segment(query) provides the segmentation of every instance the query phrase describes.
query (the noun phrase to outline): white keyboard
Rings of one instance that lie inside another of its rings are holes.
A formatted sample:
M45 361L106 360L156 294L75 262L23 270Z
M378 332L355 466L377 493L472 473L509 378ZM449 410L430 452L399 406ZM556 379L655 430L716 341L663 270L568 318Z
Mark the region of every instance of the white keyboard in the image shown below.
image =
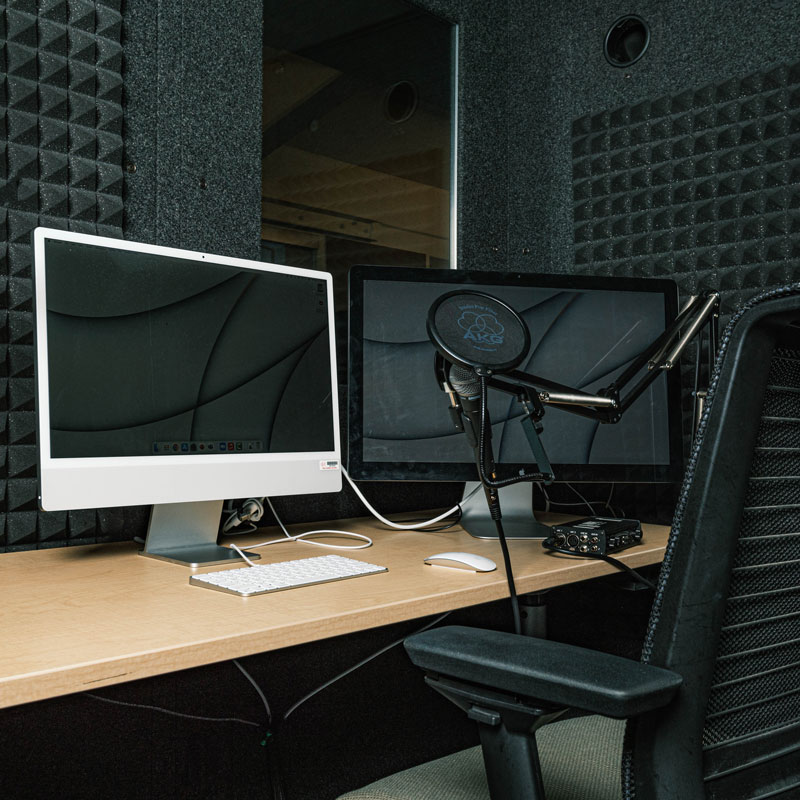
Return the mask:
M388 571L386 567L376 565L337 555L325 555L269 564L210 572L203 574L192 575L189 582L194 585L234 594L245 597L288 589L384 572Z

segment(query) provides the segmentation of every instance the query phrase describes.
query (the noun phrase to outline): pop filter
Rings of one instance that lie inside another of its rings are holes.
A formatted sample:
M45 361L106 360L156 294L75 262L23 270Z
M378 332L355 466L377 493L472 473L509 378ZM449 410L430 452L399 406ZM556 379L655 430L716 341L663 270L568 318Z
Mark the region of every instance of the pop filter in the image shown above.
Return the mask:
M530 333L524 321L510 306L490 295L476 291L460 290L441 295L431 306L427 320L427 329L429 337L444 358L456 364L473 369L479 374L488 375L505 372L516 368L524 359L530 349Z

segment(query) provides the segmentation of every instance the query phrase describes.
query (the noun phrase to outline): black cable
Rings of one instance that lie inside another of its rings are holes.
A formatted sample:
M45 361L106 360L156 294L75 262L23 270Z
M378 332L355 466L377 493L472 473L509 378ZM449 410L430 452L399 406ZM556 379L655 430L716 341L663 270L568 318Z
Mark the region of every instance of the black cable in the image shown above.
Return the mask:
M490 514L495 523L502 552L511 605L514 630L515 634L521 634L521 619L518 599L515 586L508 547L501 519L501 510L497 493L490 491L486 491ZM481 481L488 490L501 486L528 480L527 476L497 483L489 480L485 473L485 445L487 437L487 431L490 435L487 410L487 386L485 378L481 377L480 421L479 430L478 452L475 457Z
M416 635L430 629L449 616L452 612L448 611L438 616L410 634L406 634L367 656L323 683L294 703L280 718L280 722L284 723L296 710L325 689L354 672L395 647L401 644L411 635Z
M703 331L701 331L698 337L696 347L696 357L694 373L694 378L692 396L693 400L692 417L692 432L693 434L697 423L697 411L699 399L698 394L700 382L700 375L701 363L703 356Z
M167 715L196 721L207 722L230 723L247 725L253 727L263 728L262 724L257 722L239 718L231 717L211 717L185 713L162 707L153 705L119 700L106 697L89 692L84 692L83 695L97 701L120 706L151 711Z
M494 519L496 527L503 557L505 571L509 590L512 613L514 632L519 635L521 634L521 620L519 604L514 581L508 547L501 519L499 517Z
M264 741L266 749L271 792L272 796L271 800L286 800L281 777L281 768L278 755L278 744L274 735L269 731Z
M415 529L422 533L431 532L440 532L452 529L453 528L460 523L461 515L460 515L451 522L440 526L429 528L423 528Z
M453 528L459 523L462 517L463 513L462 509L459 507L457 511L453 514L453 520L437 526L435 527L424 527L408 529L421 532L439 532ZM424 522L424 518L411 518L413 519L403 520L403 524L412 524L418 522Z
M499 480L489 477L486 473L486 454L485 450L486 432L489 428L488 412L487 379L483 376L479 376L481 390L480 401L480 421L479 452L476 460L480 479L485 487L494 488L502 488L515 483L541 481L545 477L540 473L522 473L516 476Z
M600 557L608 563L617 568L627 572L636 580L654 591L657 589L656 585L648 579L643 576L638 572L624 563L608 555L601 555Z
M586 553L576 552L560 548L556 546L548 544L549 540L545 540L542 544L548 551L577 558L587 559L588 558L601 559L618 569L627 572L636 580L654 591L657 589L655 584L628 565L609 555L600 553Z

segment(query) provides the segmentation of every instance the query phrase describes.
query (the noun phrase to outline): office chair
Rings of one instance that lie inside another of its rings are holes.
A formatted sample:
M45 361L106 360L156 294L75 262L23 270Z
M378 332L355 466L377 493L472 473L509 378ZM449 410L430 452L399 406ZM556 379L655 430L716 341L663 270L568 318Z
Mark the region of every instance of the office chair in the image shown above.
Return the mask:
M426 682L462 707L479 725L483 759L479 747L415 767L345 795L340 800L630 800L678 800L800 797L800 283L764 293L743 306L727 326L675 513L640 662L554 642L502 632L450 626L409 637L405 646L413 662L426 672ZM557 721L567 707L583 714Z

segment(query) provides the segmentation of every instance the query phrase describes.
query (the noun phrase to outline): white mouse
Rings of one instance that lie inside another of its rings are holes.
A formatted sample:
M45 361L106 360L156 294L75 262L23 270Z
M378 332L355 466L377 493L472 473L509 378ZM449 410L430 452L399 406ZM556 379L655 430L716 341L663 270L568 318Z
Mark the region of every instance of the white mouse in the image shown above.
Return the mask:
M444 552L425 557L425 563L431 565L435 565L482 572L488 572L496 569L496 563L487 557L471 553L463 552Z

